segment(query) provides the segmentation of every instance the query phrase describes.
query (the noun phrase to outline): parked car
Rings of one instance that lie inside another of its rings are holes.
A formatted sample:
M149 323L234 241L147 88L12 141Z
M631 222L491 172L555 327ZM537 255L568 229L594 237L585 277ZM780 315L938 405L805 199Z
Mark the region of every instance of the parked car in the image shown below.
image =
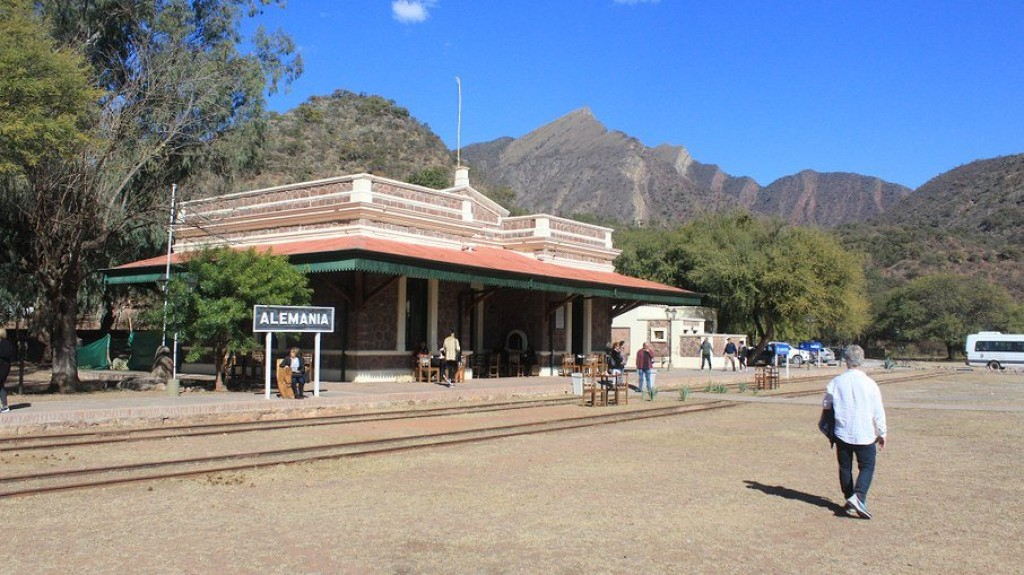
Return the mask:
M784 365L787 360L792 364L796 365L794 358L801 356L798 349L785 342L778 342L774 341L768 343L762 353L755 357L753 353L756 348L752 347L748 353L748 365L756 366L773 364ZM774 361L776 356L779 356L778 361Z
M791 363L796 366L801 365L806 362L828 364L836 361L835 354L820 342L816 341L803 341L797 347L798 354L791 358Z

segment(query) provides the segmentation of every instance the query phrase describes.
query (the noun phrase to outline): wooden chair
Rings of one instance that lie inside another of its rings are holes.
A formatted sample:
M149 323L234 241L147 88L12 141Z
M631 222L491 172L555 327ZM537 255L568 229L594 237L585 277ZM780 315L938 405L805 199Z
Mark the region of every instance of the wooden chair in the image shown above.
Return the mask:
M511 352L509 355L509 371L508 369L509 376L521 377L524 375L523 370L523 366L520 354L516 352Z
M488 371L488 377L494 377L496 378L501 376L500 353L492 353Z
M779 371L777 367L769 365L764 366L755 366L754 371L754 389L765 390L775 389L779 387Z
M294 399L295 397L291 386L292 376L291 367L286 363L282 366L280 361L278 361L276 371L276 381L278 390L281 397L287 399Z
M575 368L574 359L572 354L563 354L562 359L562 363L561 374L564 376L569 376L573 373Z
M607 405L609 396L607 388L601 385L596 381L592 380L589 381L585 379L583 385L582 406L603 406Z
M617 374L610 374L614 388L614 401L617 405L621 400L622 404L628 405L628 395L629 393L628 378L624 371Z
M591 355L585 358L582 368L582 372L584 376L584 380L595 381L598 379L598 375L602 373L599 369L598 360L597 356Z
M440 378L440 367L432 365L430 355L425 355L417 357L416 376L416 382L433 382L435 377L439 382Z

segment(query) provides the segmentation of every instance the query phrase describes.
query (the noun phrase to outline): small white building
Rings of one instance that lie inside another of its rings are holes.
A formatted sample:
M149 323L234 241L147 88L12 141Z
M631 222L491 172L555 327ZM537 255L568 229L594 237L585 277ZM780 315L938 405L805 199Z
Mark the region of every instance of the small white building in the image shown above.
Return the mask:
M731 337L737 345L746 337L741 334L717 334L717 313L713 308L697 306L642 305L614 317L612 323L612 341L626 341L625 352L628 369L635 369L635 355L645 341L650 342L656 358L656 364L660 369L679 368L698 369L700 365L699 347L704 338L710 338L714 351L713 368L723 368L722 358L726 339Z

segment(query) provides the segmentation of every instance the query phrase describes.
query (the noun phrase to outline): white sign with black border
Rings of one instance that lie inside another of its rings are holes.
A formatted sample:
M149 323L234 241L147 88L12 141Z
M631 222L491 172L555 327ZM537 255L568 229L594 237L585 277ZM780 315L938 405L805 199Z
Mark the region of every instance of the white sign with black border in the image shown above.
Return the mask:
M289 306L255 305L253 313L253 332L300 332L304 333L317 332L333 332L335 309L331 307Z
M321 334L333 332L335 328L335 309L330 307L292 306L254 305L253 314L253 333L265 332L266 347L265 362L265 399L271 399L271 381L273 369L276 362L273 358L272 337L274 332L286 332L315 333L314 342L314 355L315 359L313 363L314 397L320 397Z

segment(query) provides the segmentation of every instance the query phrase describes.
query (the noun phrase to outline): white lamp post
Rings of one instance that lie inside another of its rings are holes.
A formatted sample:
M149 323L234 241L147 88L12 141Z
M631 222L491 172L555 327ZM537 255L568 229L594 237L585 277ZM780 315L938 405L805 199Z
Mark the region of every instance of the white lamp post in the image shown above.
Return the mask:
M673 337L672 332L672 326L677 313L677 309L670 307L665 307L665 313L668 324L667 334L668 344L668 364L667 371L670 371L672 367L673 352L672 351L672 341Z

